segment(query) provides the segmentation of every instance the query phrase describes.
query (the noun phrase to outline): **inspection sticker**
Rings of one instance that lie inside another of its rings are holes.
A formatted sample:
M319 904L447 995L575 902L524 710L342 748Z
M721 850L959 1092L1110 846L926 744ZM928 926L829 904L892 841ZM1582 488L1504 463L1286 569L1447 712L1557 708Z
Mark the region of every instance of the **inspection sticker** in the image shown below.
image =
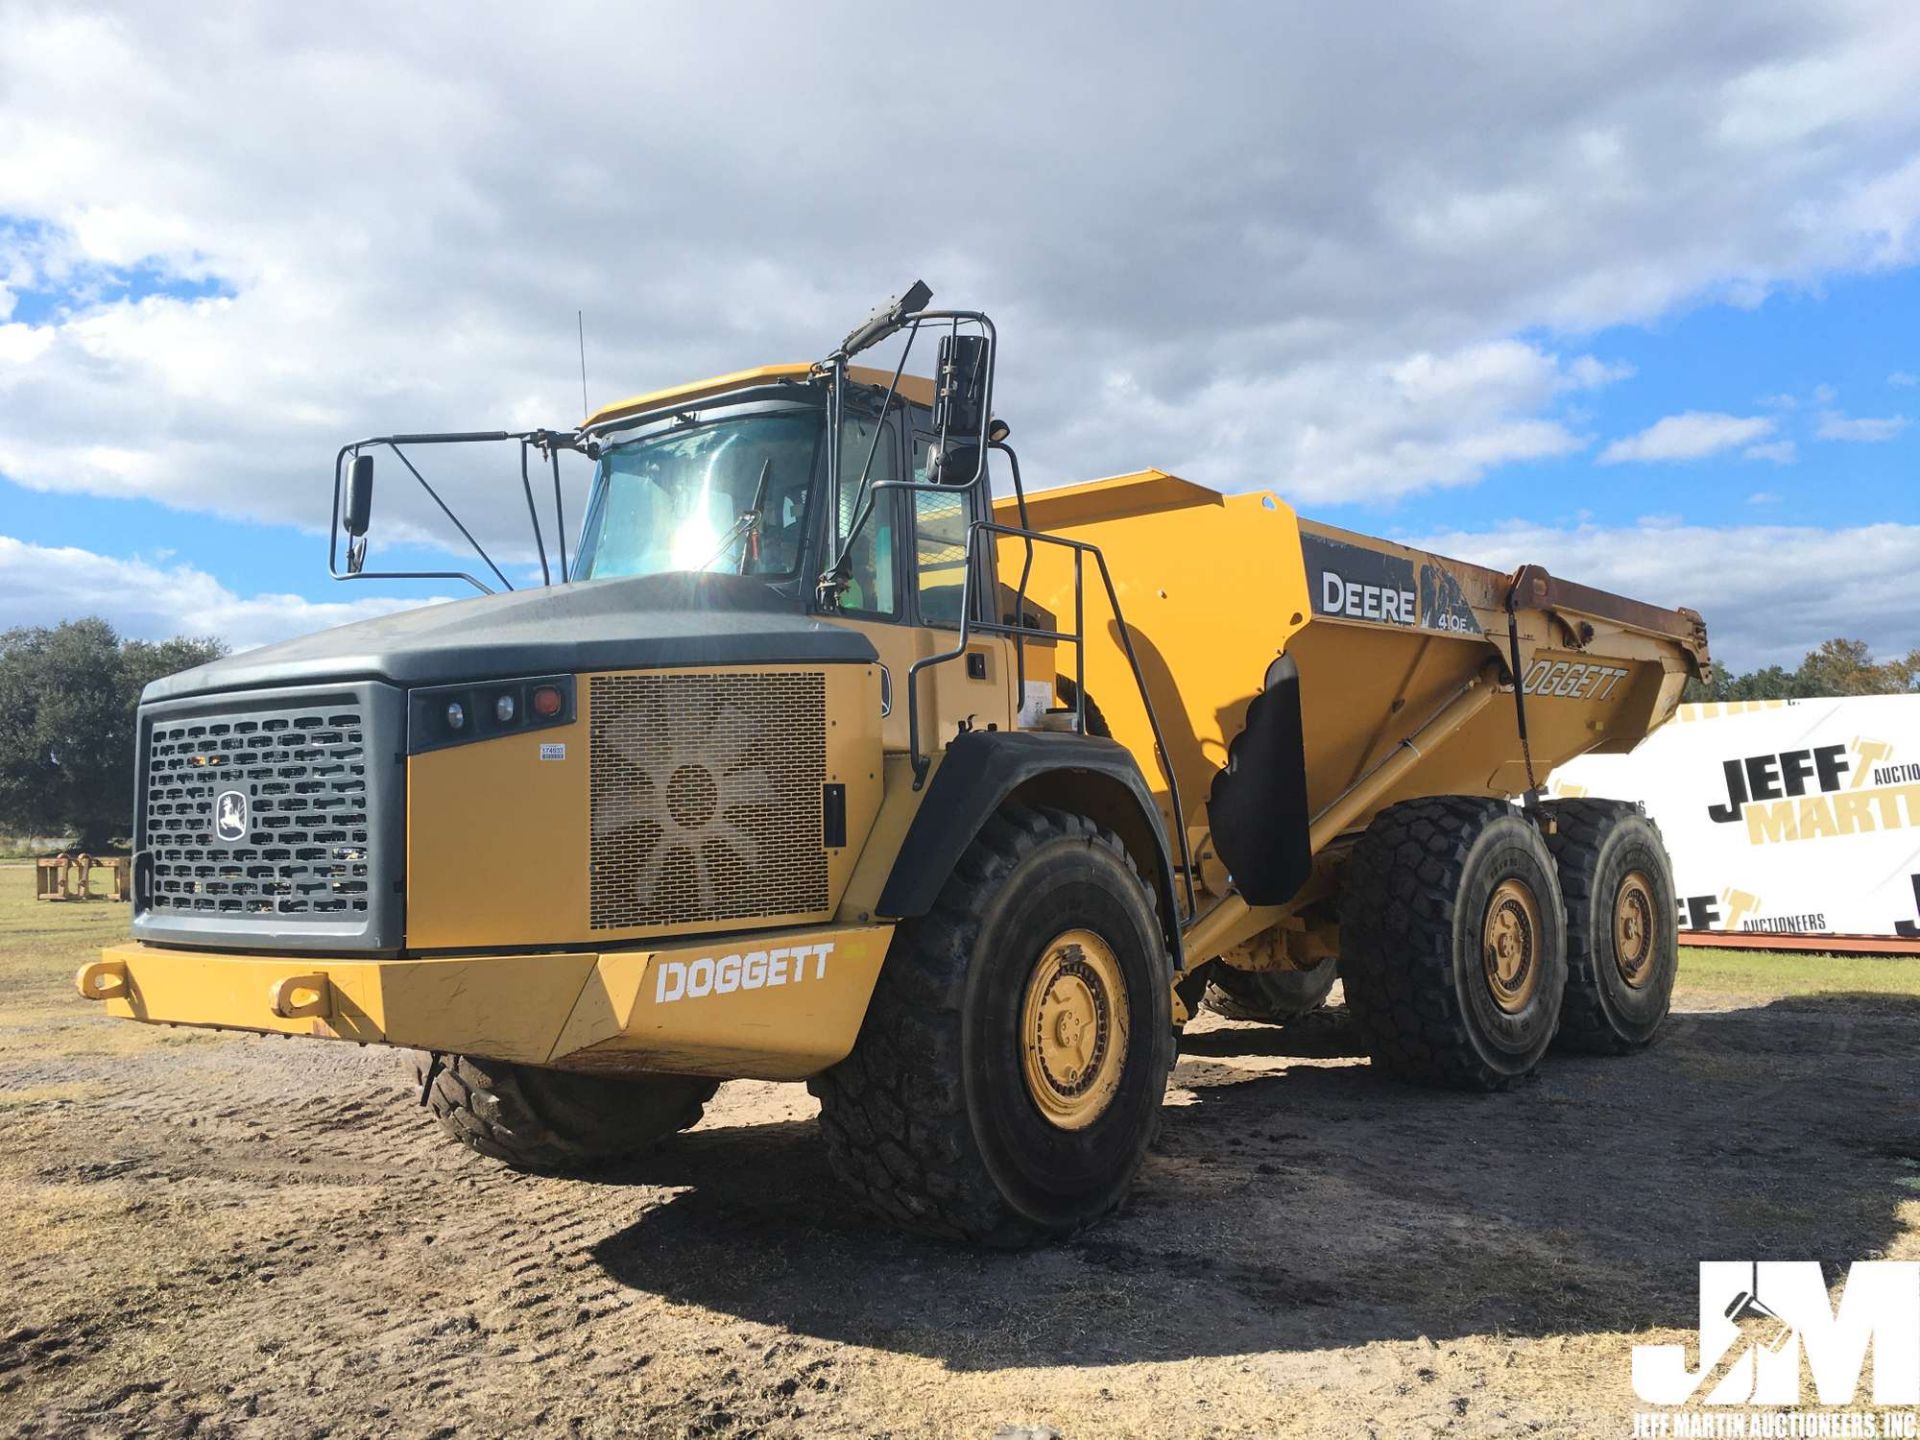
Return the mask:
M539 758L543 761L562 761L566 759L567 749L565 743L541 743L539 750Z

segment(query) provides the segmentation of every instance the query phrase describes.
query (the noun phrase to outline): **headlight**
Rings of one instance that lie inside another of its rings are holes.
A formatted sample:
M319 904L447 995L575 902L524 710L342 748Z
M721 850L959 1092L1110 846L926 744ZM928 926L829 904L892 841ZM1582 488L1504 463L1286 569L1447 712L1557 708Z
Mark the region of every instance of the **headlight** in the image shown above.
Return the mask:
M413 754L513 735L531 729L546 729L570 723L575 717L573 676L542 676L473 685L432 687L408 692L408 754Z

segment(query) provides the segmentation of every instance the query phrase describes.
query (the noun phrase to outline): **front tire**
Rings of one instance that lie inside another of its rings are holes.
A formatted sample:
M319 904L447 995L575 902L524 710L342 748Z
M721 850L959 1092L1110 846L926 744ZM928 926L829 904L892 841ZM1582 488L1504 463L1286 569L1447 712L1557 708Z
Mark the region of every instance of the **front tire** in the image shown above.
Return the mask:
M1562 1049L1592 1054L1624 1054L1651 1044L1668 1016L1678 963L1678 919L1670 863L1657 827L1632 804L1577 798L1547 804L1558 825L1547 843L1555 858L1567 909L1569 978L1557 1042Z
M719 1081L691 1076L604 1077L457 1055L446 1055L436 1070L428 1053L415 1052L415 1081L426 1087L426 1105L447 1134L474 1151L519 1170L547 1174L586 1174L636 1158L661 1138L697 1124Z
M1533 1070L1554 1038L1567 976L1565 913L1552 857L1535 826L1502 800L1442 795L1405 802L1380 812L1354 847L1342 882L1340 961L1347 1005L1360 1025L1375 1064L1402 1080L1472 1090L1497 1090Z
M877 1214L905 1229L1011 1247L1072 1233L1110 1213L1126 1194L1154 1133L1172 1058L1170 967L1151 893L1116 836L1083 817L1052 810L1008 808L983 826L929 913L899 926L852 1055L810 1083L821 1102L821 1126L835 1174Z

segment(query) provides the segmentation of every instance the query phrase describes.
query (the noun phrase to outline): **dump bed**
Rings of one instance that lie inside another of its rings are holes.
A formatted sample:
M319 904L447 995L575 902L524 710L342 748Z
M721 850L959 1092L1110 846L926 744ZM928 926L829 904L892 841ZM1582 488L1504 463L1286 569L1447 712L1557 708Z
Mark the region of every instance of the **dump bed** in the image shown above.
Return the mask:
M1482 696L1385 791L1314 842L1317 847L1397 800L1428 794L1520 795L1529 784L1509 672L1521 675L1533 777L1581 753L1626 751L1673 714L1686 679L1706 674L1705 626L1694 611L1664 609L1556 578L1535 565L1511 575L1298 518L1277 496L1261 492L1228 496L1156 470L1032 494L1025 508L1030 528L1098 545L1110 570L1177 777L1187 833L1204 846L1210 787L1277 664L1297 667L1308 811L1317 818L1466 689L1480 685ZM1091 561L1085 597L1087 690L1116 738L1133 750L1173 824L1146 716ZM1033 545L1027 587L1030 600L1064 618L1076 613L1071 555L1057 545ZM1029 563L1027 542L1015 537L1000 541L1000 580L1016 590ZM995 508L1002 524L1020 523L1016 503L1004 498ZM1057 656L1061 674L1074 673L1071 646Z

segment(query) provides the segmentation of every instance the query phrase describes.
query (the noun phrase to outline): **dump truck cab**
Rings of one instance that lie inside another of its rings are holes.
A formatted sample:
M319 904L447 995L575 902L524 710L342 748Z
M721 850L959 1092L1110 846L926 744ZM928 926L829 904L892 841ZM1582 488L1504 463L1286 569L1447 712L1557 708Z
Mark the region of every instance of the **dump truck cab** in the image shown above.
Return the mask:
M968 528L992 513L986 482L934 486L928 475L942 444L929 380L849 365L838 390L806 364L764 367L620 402L597 411L581 429L596 463L580 549L571 573L573 581L698 574L704 596L725 610L729 595L755 609L774 607L861 635L873 647L886 690L882 728L888 748L907 750L907 704L894 711L891 691L913 663L948 646L967 606L979 622L992 619L994 556L984 549L974 557L975 585L967 585ZM1010 689L1012 670L985 662L1003 646L982 636L975 660L928 679L930 716L974 717L979 727L1011 728L1018 701ZM928 744L954 727L929 721ZM856 507L866 510L852 536Z
M1621 1051L1650 1042L1665 1017L1676 958L1671 873L1646 817L1585 803L1557 812L1537 799L1538 777L1573 753L1629 746L1665 718L1706 657L1700 621L1525 571L1509 576L1304 522L1275 494L1227 496L1157 470L1029 495L993 394L996 331L979 311L935 311L917 284L812 364L766 365L603 406L574 429L386 435L350 442L336 456L328 569L342 580L429 576L486 592L243 653L150 685L140 706L133 937L81 970L80 994L124 1018L383 1044L414 1050L422 1100L462 1144L526 1170L580 1170L624 1160L693 1121L722 1079L807 1080L836 1175L872 1211L910 1228L1004 1245L1072 1232L1120 1203L1153 1135L1179 1028L1203 1002L1235 1018L1282 1022L1324 998L1338 968L1380 1068L1419 1081L1495 1089L1532 1069L1556 1034ZM464 522L421 458L480 447L514 458L533 544L500 556L497 527ZM375 467L473 545L474 570L379 570L370 565ZM591 467L577 532L567 519L561 464ZM891 369L853 362L898 337Z

